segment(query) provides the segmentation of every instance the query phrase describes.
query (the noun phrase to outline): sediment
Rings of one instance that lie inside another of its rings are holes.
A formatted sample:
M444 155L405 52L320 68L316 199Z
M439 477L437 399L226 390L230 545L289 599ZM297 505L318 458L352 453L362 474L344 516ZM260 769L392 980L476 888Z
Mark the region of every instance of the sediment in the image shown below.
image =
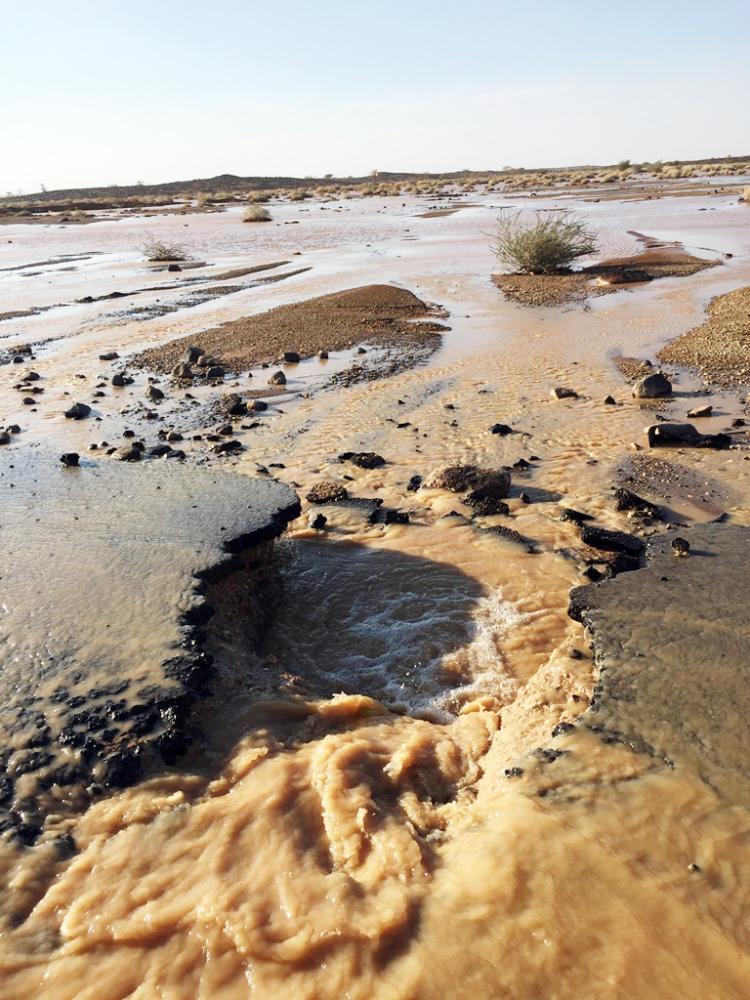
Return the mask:
M750 528L709 523L680 533L690 546L686 557L673 532L650 542L645 568L572 591L569 614L589 629L599 679L588 711L581 723L671 764L690 764L707 780L740 783L745 804L750 803L750 759L748 755L747 719L750 714L749 661L750 630L743 584L750 552Z
M750 285L713 298L708 308L708 317L705 322L682 335L660 350L659 355L660 360L698 369L706 382L722 385L750 384Z
M197 346L230 370L240 370L277 359L285 352L293 351L303 357L314 355L322 350L342 350L364 343L384 347L429 348L430 352L438 347L444 326L430 320L439 313L408 290L388 285L369 285L276 308L267 312L234 320L203 332L179 338L136 355L134 363L166 374L182 359L188 346Z

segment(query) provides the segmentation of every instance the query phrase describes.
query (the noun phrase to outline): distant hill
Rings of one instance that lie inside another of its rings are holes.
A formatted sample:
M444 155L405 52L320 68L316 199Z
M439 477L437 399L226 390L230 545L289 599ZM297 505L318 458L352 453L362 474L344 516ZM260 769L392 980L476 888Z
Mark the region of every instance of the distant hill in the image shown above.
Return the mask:
M97 187L51 190L2 198L3 202L10 203L16 200L41 202L85 198L126 198L136 196L176 195L202 192L207 193L283 189L305 188L323 186L351 186L378 181L411 181L427 179L459 179L503 173L500 171L475 171L465 170L451 173L403 173L383 172L357 177L298 177L276 176L241 177L231 174L222 174L214 177L165 182L153 184L117 185Z
M472 178L501 177L532 173L549 174L554 172L616 169L618 164L606 165L583 164L569 167L518 168L513 167L485 170L465 170L450 172L428 173L379 171L365 176L338 177L331 175L321 177L253 176L244 177L231 174L222 174L214 177L164 182L155 184L114 185L95 187L52 190L0 198L0 202L8 206L16 202L38 203L105 198L113 201L137 197L152 197L201 193L212 194L219 192L246 192L279 189L311 188L323 186L345 187L372 183L407 182L437 180L467 180ZM662 161L663 165L682 166L697 164L728 164L750 160L749 155Z

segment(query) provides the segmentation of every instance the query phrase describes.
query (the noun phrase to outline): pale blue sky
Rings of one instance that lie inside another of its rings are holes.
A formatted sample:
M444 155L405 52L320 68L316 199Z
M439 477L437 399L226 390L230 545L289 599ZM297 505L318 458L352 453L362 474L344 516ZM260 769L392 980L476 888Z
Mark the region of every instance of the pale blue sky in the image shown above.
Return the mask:
M480 169L750 153L750 10L746 0L630 0L624 3L500 0L468 3L419 0L241 2L237 0L121 0L0 0L4 40L0 71L0 192L96 184L154 182L219 174L360 174L372 170Z

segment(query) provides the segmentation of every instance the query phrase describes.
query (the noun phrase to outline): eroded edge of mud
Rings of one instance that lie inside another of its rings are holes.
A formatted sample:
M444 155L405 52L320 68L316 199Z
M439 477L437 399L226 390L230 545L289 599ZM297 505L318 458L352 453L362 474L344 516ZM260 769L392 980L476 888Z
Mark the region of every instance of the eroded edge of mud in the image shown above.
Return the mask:
M136 738L121 741L105 755L88 756L83 750L70 765L67 784L76 786L78 801L70 806L75 813L106 793L134 785L149 768L173 764L188 750L191 714L201 698L207 694L213 671L213 658L205 651L206 637L203 627L215 613L206 596L207 589L244 568L243 555L274 541L301 512L300 499L290 490L293 500L276 510L261 527L222 540L223 557L193 572L192 600L189 610L178 615L177 624L182 635L180 644L184 652L161 662L164 678L173 684L151 689L147 704L133 706L133 711L139 714L140 731ZM12 836L25 845L33 845L41 834L49 811L41 781L38 795L22 801L20 809L14 801L15 782L4 771L0 773L0 836ZM46 788L56 783L48 780Z

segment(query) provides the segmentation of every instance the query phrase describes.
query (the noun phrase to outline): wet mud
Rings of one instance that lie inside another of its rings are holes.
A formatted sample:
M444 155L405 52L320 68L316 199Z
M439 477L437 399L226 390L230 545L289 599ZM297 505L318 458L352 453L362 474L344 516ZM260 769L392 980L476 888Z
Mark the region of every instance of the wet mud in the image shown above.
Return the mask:
M209 579L231 571L233 556L269 543L299 511L295 495L283 484L159 463L126 468L120 463L87 461L66 469L53 454L38 452L33 455L0 455L3 542L0 568L3 584L2 651L0 731L2 735L2 827L25 840L35 840L49 814L79 809L93 794L134 782L153 759L173 761L185 748L185 723L193 702L210 680L211 664L201 628L214 612L205 595Z

